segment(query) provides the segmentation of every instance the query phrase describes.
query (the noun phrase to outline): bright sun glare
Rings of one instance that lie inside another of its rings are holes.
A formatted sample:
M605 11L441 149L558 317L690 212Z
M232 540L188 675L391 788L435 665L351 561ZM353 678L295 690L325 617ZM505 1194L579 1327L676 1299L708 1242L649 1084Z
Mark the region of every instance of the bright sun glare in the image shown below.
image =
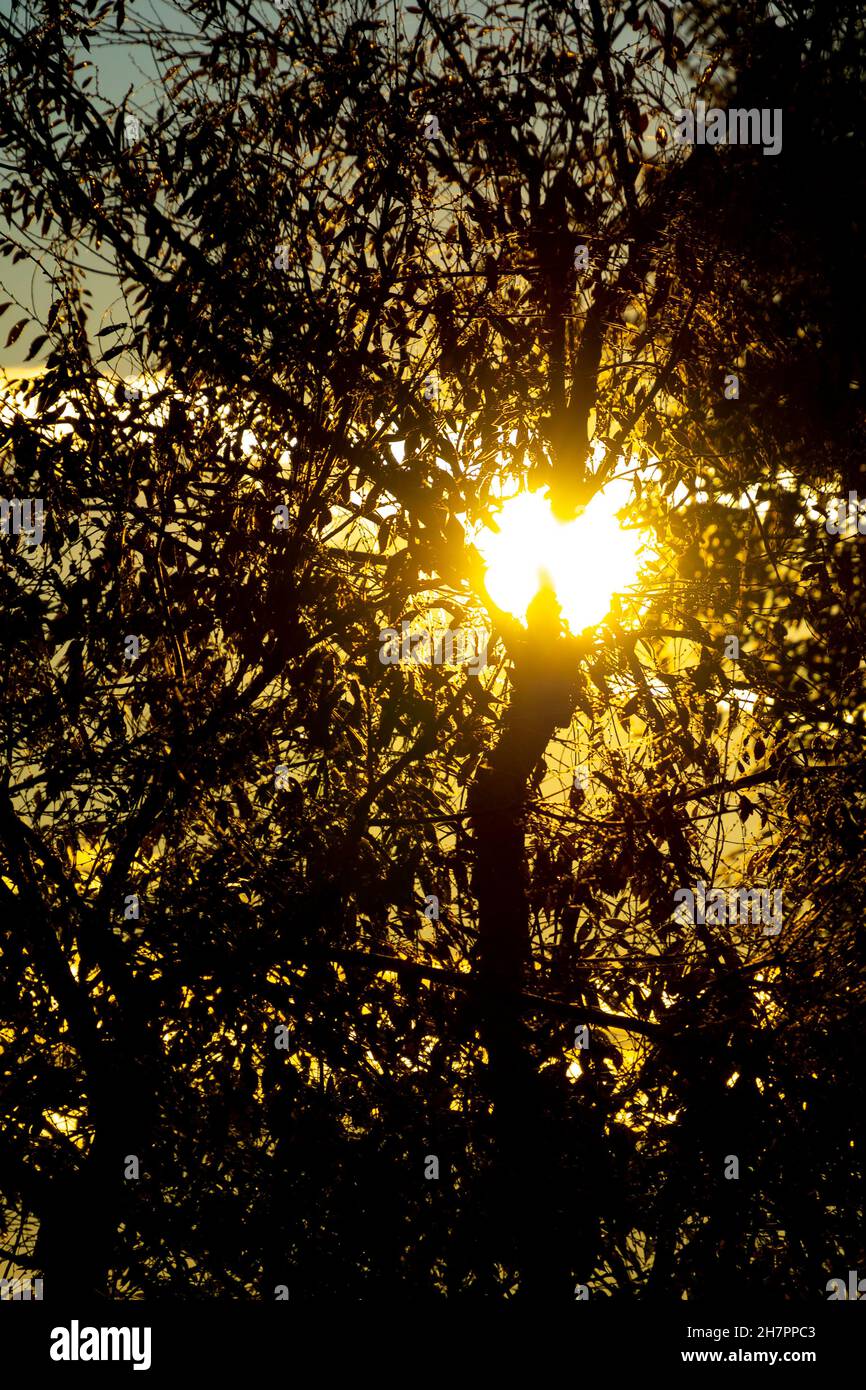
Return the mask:
M485 564L485 585L490 596L499 607L525 622L527 608L542 586L545 574L549 576L569 629L575 634L601 622L609 613L613 596L626 590L636 579L647 541L637 530L623 528L616 518L633 495L627 479L615 479L592 498L582 514L570 523L560 523L553 515L547 497L540 492L520 494L506 501L496 516L499 532L484 528L474 540Z

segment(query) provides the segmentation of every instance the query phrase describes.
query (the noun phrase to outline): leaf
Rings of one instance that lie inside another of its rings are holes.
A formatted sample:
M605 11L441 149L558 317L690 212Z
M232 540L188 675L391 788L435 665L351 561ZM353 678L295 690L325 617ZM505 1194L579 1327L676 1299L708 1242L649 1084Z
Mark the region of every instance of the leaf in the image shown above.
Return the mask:
M24 317L17 322L12 328L6 341L6 347L13 345L20 336L26 324L30 321L28 317Z
M25 361L30 362L41 349L48 340L49 334L41 334L34 339L25 357Z

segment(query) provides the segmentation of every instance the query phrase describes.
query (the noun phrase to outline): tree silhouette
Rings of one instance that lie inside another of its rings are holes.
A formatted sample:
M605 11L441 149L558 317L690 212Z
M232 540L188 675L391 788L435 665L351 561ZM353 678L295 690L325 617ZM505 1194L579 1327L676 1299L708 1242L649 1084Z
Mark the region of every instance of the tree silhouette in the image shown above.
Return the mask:
M860 223L845 199L862 161L862 18L844 5L627 4L263 4L185 0L158 23L94 1L14 7L3 21L3 201L12 307L26 265L51 307L19 305L7 347L28 333L39 373L6 386L5 497L44 501L44 542L1 536L3 773L0 796L3 1255L44 1275L46 1299L81 1291L188 1298L467 1296L693 1298L738 1288L760 1295L811 1299L862 1256L863 664L860 544L825 528L830 501L866 485L861 477ZM474 528L494 524L502 477L547 490L556 516L571 520L623 466L635 489L629 519L654 537L640 581L597 626L575 635L543 582L523 624L490 599ZM380 661L380 631L435 618L491 631L485 672ZM782 112L783 147L675 142L676 112L695 103ZM700 884L781 890L784 928L674 918L676 890ZM99 55L148 55L154 77L118 104L101 95ZM118 294L102 323L90 311L98 271Z

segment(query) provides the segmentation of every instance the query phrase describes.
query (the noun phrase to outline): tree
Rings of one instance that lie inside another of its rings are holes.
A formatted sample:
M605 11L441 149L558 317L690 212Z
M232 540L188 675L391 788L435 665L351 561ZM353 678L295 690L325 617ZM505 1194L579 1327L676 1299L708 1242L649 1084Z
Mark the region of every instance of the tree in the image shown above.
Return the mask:
M857 165L861 22L842 6L740 6L643 4L440 6L179 4L176 26L149 27L110 2L17 8L3 21L6 254L38 267L52 299L30 351L44 369L5 402L7 495L45 500L44 544L3 542L5 775L0 800L5 1118L0 1183L8 1210L39 1233L5 1253L45 1274L47 1298L78 1289L240 1297L427 1292L452 1296L694 1296L732 1287L807 1298L859 1253L862 1085L851 1050L862 1021L861 551L823 528L828 500L859 486L861 348L852 324L862 230L842 207L830 235L824 219ZM634 483L630 518L655 538L640 583L592 630L568 632L555 592L541 584L524 623L491 601L473 534L494 519L503 475L548 491L555 514L569 521L623 468ZM482 675L380 661L382 629L434 616L489 628L495 663ZM676 112L695 101L783 112L783 147L675 143ZM674 919L675 893L700 882L782 892L784 930L766 937L755 922ZM102 50L150 54L153 83L117 104L99 96L90 66ZM109 270L119 296L103 324L88 314L94 270Z

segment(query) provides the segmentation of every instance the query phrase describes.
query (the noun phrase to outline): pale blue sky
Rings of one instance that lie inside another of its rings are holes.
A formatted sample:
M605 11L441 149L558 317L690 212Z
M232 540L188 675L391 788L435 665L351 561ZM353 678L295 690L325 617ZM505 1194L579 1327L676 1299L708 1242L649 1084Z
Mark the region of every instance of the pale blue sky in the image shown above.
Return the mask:
M118 106L129 93L134 107L147 109L153 96L156 71L150 51L142 44L133 41L138 20L152 24L157 21L169 22L175 28L180 27L177 9L167 0L127 0L127 19L123 30L101 45L94 44L89 55L79 48L80 56L92 64L95 80L92 88L108 109ZM34 312L43 319L52 301L51 284L38 265L29 259L13 265L9 256L0 260L0 301L13 300L13 304L0 321L0 367L13 368L22 363L31 341L41 331L35 326L27 329L12 347L4 347L12 325L25 314ZM88 275L86 283L92 294L91 328L93 332L115 319L122 321L127 318L122 301L118 301L118 284L112 275L93 273ZM15 0L0 0L0 11L5 19L18 18L19 24L25 24L27 9ZM44 359L46 348L38 356Z

